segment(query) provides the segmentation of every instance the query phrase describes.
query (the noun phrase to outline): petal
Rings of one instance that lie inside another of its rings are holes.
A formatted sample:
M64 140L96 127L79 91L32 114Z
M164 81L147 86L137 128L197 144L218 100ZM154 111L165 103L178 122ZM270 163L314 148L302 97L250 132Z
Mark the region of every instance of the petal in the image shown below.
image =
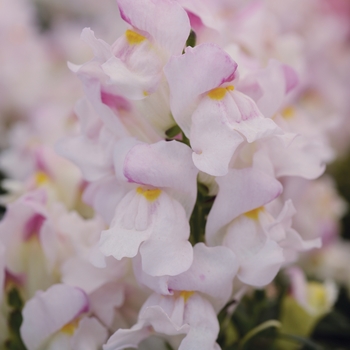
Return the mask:
M186 302L185 321L190 325L190 329L186 336L181 343L179 350L185 350L189 349L194 350L212 350L217 349L216 344L216 340L219 333L219 325L215 311L210 303L198 294L195 294Z
M114 260L113 269L109 264L108 268L98 268L92 265L88 260L84 260L76 256L65 261L62 266L61 269L62 280L65 284L74 286L80 288L89 294L97 289L106 283L113 279L117 279L123 272L123 267L118 261Z
M293 139L287 145L283 137L275 137L271 138L266 142L265 146L262 144L265 150L261 152L267 152L272 163L274 165L276 177L289 176L299 176L308 179L314 179L320 176L324 172L325 168L324 149L321 144L314 140L311 140L301 135L295 135ZM290 135L286 135L286 138L290 139Z
M193 260L193 252L191 244L188 242L189 234L189 224L182 206L177 201L172 199L168 196L164 195L159 198L159 211L157 221L154 226L151 238L143 243L140 249L140 253L142 258L142 267L145 272L152 276L177 275L189 269Z
M126 291L124 286L119 282L113 282L115 281L107 283L100 288L96 290L89 295L90 303L90 310L104 325L110 329L112 328L115 315L116 308L122 307L125 301L125 297Z
M243 134L249 143L253 142L258 139L277 133L281 132L279 128L275 122L270 119L263 116L257 107L254 101L249 97L237 91L231 93L238 108L240 112L241 118L233 127L236 130Z
M168 81L170 89L170 105L174 118L188 138L189 137L191 125L191 115L195 108L198 97L202 94L220 86L223 83L233 80L237 65L226 52L219 47L213 44L203 44L193 48L187 47L184 55L178 56L173 56L164 68L164 72Z
M262 96L257 99L256 102L259 109L266 118L271 118L281 107L285 101L287 93L298 83L296 74L292 68L283 64L276 60L270 60L267 67L253 74L251 78L256 80L262 91Z
M130 191L120 202L117 207L114 218L109 229L104 231L102 231L99 243L99 247L102 253L106 256L113 256L120 261L124 257L134 257L138 252L140 244L151 236L154 223L157 219L157 203L148 203L146 199L135 191ZM150 213L152 209L156 214L152 216Z
M84 90L85 94L88 100L91 104L95 112L102 121L103 123L114 136L119 139L120 138L129 136L129 133L119 117L113 111L107 104L103 103L101 95L101 84L99 80L95 78L87 77L83 77Z
M144 99L147 93L153 93L157 88L161 79L161 63L155 53L141 46L138 51L133 53L135 55L139 54L138 62L137 66L129 67L126 62L117 57L113 56L101 66L103 71L111 79L108 83L113 91L114 94L124 97L128 99L137 100Z
M268 203L281 194L282 188L281 184L274 178L254 168L246 168L244 169L231 169L227 175L217 179L220 189L213 206L209 214L206 226L206 240L209 245L213 245L220 244L222 240L222 233L218 231L235 218L244 213L255 209Z
M37 350L45 340L59 330L65 325L71 321L80 314L88 309L89 306L86 294L80 289L57 283L44 292L40 291L36 292L35 296L26 303L23 309L23 322L20 329L21 336L28 350Z
M110 57L112 56L111 48L109 44L108 44L102 40L96 38L94 32L89 28L84 28L81 34L81 39L87 43L92 49L95 57L96 57L96 59L102 62L106 60Z
M108 152L102 145L95 141L89 139L84 136L78 136L76 137L64 138L57 143L55 148L57 153L70 160L79 167L84 178L88 181L95 181L109 174L112 169L112 161L111 152Z
M124 196L129 192L131 188L126 183L117 180L114 175L109 175L99 180L89 184L86 188L83 195L83 200L88 204L93 207L96 212L100 214L107 224L110 224L113 218L117 206Z
M190 31L190 25L188 17L185 11L180 5L173 1L167 0L135 0L131 1L125 0L117 0L121 16L121 17L128 23L139 30L150 34L158 45L165 49L169 55L180 54L184 47Z
M191 244L187 241L169 240L170 241L148 240L143 243L140 249L140 253L142 257L142 269L148 274L152 276L162 276L167 275L172 276L177 275L190 268L193 258L193 253Z
M187 333L189 329L189 325L184 322L184 317L185 305L184 298L181 297L167 296L152 294L142 307L139 316L139 320L144 320L153 327L153 329L157 332L169 335L174 335Z
M231 111L227 110L228 106L224 103L226 96L223 101L215 102L208 98L203 99L194 113L192 117L192 124L190 136L191 146L194 152L192 156L195 165L200 170L214 176L222 176L227 174L228 170L228 166L231 159L238 146L245 140L237 131L231 129L227 122L228 115Z
M142 266L142 262L140 254L139 254L132 260L133 264L133 270L137 281L142 285L146 286L155 292L159 294L166 295L172 295L172 293L168 288L168 284L169 276L161 276L157 277L146 274L143 270Z
M242 282L256 287L260 287L264 286L268 284L274 279L278 272L282 264L285 260L283 253L283 249L279 247L277 243L271 240L267 239L265 245L260 249L258 253L254 255L250 258L242 262L239 270L237 276Z
M142 242L149 240L151 241L141 246L141 252L143 267L147 273L151 274L162 275L179 273L189 268L192 262L192 249L187 241L189 236L189 225L183 208L177 201L173 199L164 192L159 192L158 198L149 200L143 195L136 191L130 191L118 205L114 219L109 230L103 231L101 237L99 245L104 255L108 256L113 255L116 259L120 259L124 257L135 257ZM156 254L151 249L156 249L159 255L159 260L155 259ZM163 256L162 248L169 254L168 257Z
M55 150L60 154L74 162L81 170L85 179L89 181L94 181L110 173L112 166L112 147L116 140L114 135L105 127L92 105L85 97L76 103L75 110L81 126L81 135L70 137L66 137L58 142L55 146Z
M177 276L170 277L168 281L168 288L171 290L177 290L198 291L211 296L216 299L219 309L226 303L231 295L233 279L237 272L238 268L238 262L231 250L225 247L206 247L204 243L199 243L194 246L194 255L193 262L189 270Z
M129 348L138 348L139 343L141 342L152 334L151 329L144 326L144 322L139 322L130 329L120 329L116 332L109 338L107 343L103 346L103 350L121 350Z
M197 184L196 180L198 172L191 159L191 149L185 145L176 141L161 141L151 145L143 144L139 144L132 148L125 158L124 165L124 174L128 181L164 189L182 204L186 211L188 219L190 216L196 199L197 191Z
M106 328L102 326L102 325L96 318L90 317L84 317L79 323L79 325L71 339L70 344L71 342L72 349L77 350L95 350L100 348L106 341L108 336L108 332Z

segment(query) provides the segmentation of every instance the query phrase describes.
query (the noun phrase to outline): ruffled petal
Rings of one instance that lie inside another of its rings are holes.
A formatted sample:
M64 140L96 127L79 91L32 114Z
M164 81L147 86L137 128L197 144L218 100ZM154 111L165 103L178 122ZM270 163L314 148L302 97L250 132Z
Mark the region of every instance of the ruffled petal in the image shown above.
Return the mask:
M224 100L215 102L208 98L203 98L192 117L192 124L190 136L191 146L194 151L192 155L194 164L200 170L214 176L222 176L227 174L228 170L228 166L231 159L238 146L245 140L237 131L232 130L228 122L228 114L232 112L225 103L226 96Z
M190 31L190 25L188 17L184 9L176 2L168 0L135 0L131 1L125 0L119 0L117 1L122 19L134 27L143 32L149 33L157 44L163 48L167 52L169 56L175 54L180 54L184 47Z
M194 254L193 263L189 270L177 276L169 278L168 287L171 290L177 290L198 291L207 294L214 298L219 309L226 303L231 295L233 279L237 272L238 268L238 262L231 250L225 247L206 247L204 243L199 243L194 246Z
M282 186L276 179L254 168L246 168L244 169L231 169L227 175L217 179L220 189L213 206L209 214L206 227L206 240L209 245L221 244L223 232L218 231L235 218L244 213L264 205L268 203L278 196L282 191Z
M170 89L170 105L174 118L188 138L190 136L191 120L191 115L196 107L197 100L200 95L213 89L224 83L234 79L237 65L226 52L219 47L213 44L203 44L193 48L187 47L184 55L172 57L168 63L164 68L164 72L167 78Z
M197 191L196 179L198 172L191 159L191 149L185 145L176 141L167 142L161 141L152 145L142 144L136 145L127 153L124 163L124 174L129 182L151 186L164 189L182 204L186 211L188 219L190 216L196 199Z
M23 317L23 322L20 329L21 336L26 346L29 350L37 350L45 340L59 330L65 325L71 321L81 313L88 310L89 305L86 294L80 289L61 284L57 284L52 286L44 292L40 291L36 292L35 296L26 303L22 311Z

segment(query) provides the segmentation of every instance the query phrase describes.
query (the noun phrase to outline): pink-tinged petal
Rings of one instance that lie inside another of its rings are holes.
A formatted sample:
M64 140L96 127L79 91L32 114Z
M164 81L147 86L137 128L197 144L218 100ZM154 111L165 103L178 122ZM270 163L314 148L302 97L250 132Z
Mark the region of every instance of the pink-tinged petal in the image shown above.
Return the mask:
M124 304L126 291L123 285L118 282L112 282L107 283L100 288L89 295L90 305L90 310L107 328L111 329L112 327L115 315L115 309L120 307Z
M82 172L85 179L89 181L94 181L101 178L111 172L112 164L112 148L116 139L114 135L104 126L102 121L90 102L87 98L83 98L76 103L75 112L78 117L81 128L81 135L71 137L67 137L59 141L55 146L55 150L61 155L69 159L79 167Z
M142 307L139 314L139 321L143 320L152 326L155 331L163 334L172 335L187 333L189 329L189 324L184 323L185 301L183 297L164 296L155 294L152 294L146 301Z
M169 275L182 272L190 267L192 260L192 249L187 241L189 236L189 226L184 209L179 203L164 192L160 190L155 190L155 198L146 198L139 189L128 193L119 204L116 210L114 219L109 230L102 232L99 246L104 255L108 256L112 255L119 260L125 257L135 257L142 242L151 240L152 242L146 244L144 248L141 247L141 254L145 271L150 274L160 274ZM169 255L168 258L161 256L164 261L155 260L155 255L152 250L152 244L156 250L161 250L162 245ZM178 261L181 256L182 261Z
M140 55L136 66L130 67L119 58L114 56L104 63L101 67L104 72L110 79L108 82L114 94L122 96L125 98L133 100L140 100L145 98L147 94L150 94L156 91L161 79L161 68L162 66L155 52L148 53L143 47L139 47Z
M94 111L102 121L105 126L116 138L120 138L124 137L129 136L129 133L124 125L118 115L116 115L112 109L102 101L102 93L101 84L98 79L87 76L82 76L81 78L83 81L84 87L84 91Z
M172 295L172 291L169 291L168 284L169 276L163 276L157 277L146 274L143 270L142 266L142 262L140 254L139 254L132 260L133 264L133 268L134 274L138 283L146 286L155 292L159 294L166 295Z
M262 95L256 102L259 109L266 118L271 118L281 107L286 95L287 85L284 66L279 62L275 60L270 60L268 66L255 73L252 78L256 80L260 87L262 91Z
M265 147L262 142L262 147L266 149L257 152L256 157L256 161L260 157L259 152L264 157L263 153L267 153L271 163L273 164L275 171L275 175L277 178L285 176L299 176L308 179L314 179L320 176L324 172L325 168L324 149L322 145L316 141L312 140L301 135L297 135L288 143L281 137L273 137L267 141ZM289 135L285 136L290 139Z
M98 39L96 38L93 31L89 28L84 28L81 34L81 39L87 43L92 49L95 57L98 60L102 62L109 59L112 55L111 49L110 45L103 41L104 40Z
M122 181L129 181L128 177L124 175L124 164L127 156L131 149L135 146L140 144L142 143L135 138L130 137L126 137L117 142L114 147L113 152L113 161L115 177L119 180Z
M317 238L308 240L304 240L300 235L300 234L293 229L288 229L286 232L286 238L278 243L284 250L285 259L287 263L294 262L298 257L298 253L301 252L311 250L317 248L322 248L322 238Z
M204 98L199 105L192 117L192 125L190 134L191 146L194 151L192 155L194 163L199 170L214 176L222 176L227 174L228 170L228 166L231 159L238 146L244 141L244 138L236 131L231 128L228 122L228 115L235 112L238 114L238 110L233 111L229 109L230 106L235 107L234 103L229 105L224 103L228 96L222 101L213 102L210 98Z
M28 350L38 350L45 340L56 332L83 312L88 311L89 306L86 294L80 289L57 283L44 292L38 290L33 298L28 301L25 305L22 312L23 318L23 322L20 329L22 339Z
M129 348L138 348L139 343L140 343L145 339L149 337L152 333L152 329L144 325L145 322L139 322L129 329L120 329L116 332L109 338L107 343L103 346L103 350L121 350Z
M167 241L153 240L150 239L143 243L140 249L140 253L142 257L142 267L144 271L152 276L161 276L168 275L172 276L177 275L187 270L191 265L193 258L193 253L191 244L187 241L171 240Z
M287 65L282 65L282 68L284 73L286 85L286 94L287 94L296 87L299 83L299 78L295 70L291 67Z
M78 137L65 138L58 143L57 143L55 148L58 153L71 161L79 167L85 180L90 181L95 181L110 173L112 169L112 158L111 156L112 152L108 152L102 145L95 141L89 139L84 136L76 136Z
M237 276L242 282L256 287L260 287L264 286L268 284L274 279L285 260L283 253L283 249L275 242L271 240L267 239L263 247L254 255L247 259L242 262L239 270Z
M212 350L217 349L216 340L219 333L219 325L217 317L212 305L198 294L193 294L186 303L186 307L184 321L190 325L190 329L180 345L179 350L185 350L189 349L194 350Z
M216 88L222 84L234 80L237 65L226 52L219 47L213 44L203 44L193 48L187 47L184 55L172 57L164 68L164 72L168 81L170 89L170 105L174 118L186 135L189 138L191 125L191 115L195 108L198 97L204 93Z
M184 9L176 2L169 0L135 0L131 1L125 0L119 0L117 1L122 19L134 27L143 32L150 34L156 43L166 50L169 55L180 54L184 47L190 31L190 25L188 17Z
M193 262L189 270L177 276L170 277L168 281L168 286L169 290L177 290L198 291L206 294L214 298L216 302L218 310L226 303L231 295L233 279L238 270L238 262L235 256L231 250L225 247L206 247L204 243L199 243L194 246L194 255Z
M281 133L279 127L270 119L263 116L257 107L254 101L249 97L237 91L231 92L231 94L239 110L241 118L233 128L243 134L249 143L253 142L258 139L277 133Z
M97 289L106 283L111 280L116 279L122 274L123 268L119 262L113 259L114 264L102 269L94 266L87 260L80 259L80 258L76 256L69 259L64 262L61 268L61 279L63 283L80 288L89 294Z
M151 145L143 144L139 144L132 148L125 158L124 165L124 174L128 181L140 184L161 188L165 190L182 204L186 211L188 219L190 216L196 199L197 191L197 185L196 180L198 172L193 163L191 157L191 149L185 145L176 141L161 141Z
M177 275L189 269L193 260L193 252L191 244L188 242L189 234L189 224L183 207L175 200L165 194L159 198L157 218L153 228L151 237L141 245L140 252L142 260L142 267L145 272L152 276Z
M72 349L77 350L95 350L100 348L104 344L108 337L108 332L106 328L95 318L89 317L91 318L85 317L79 323L78 327L71 338L70 342Z
M45 191L40 189L26 194L7 206L7 210L0 223L0 242L5 248L5 253L6 268L12 273L16 274L23 273L23 271L27 266L27 264L19 252L20 248L24 242L34 236L39 236L40 231L48 214L45 207L46 201L47 200Z
M217 196L208 217L206 228L206 240L209 245L216 245L221 244L223 232L220 232L220 229L242 214L264 205L276 198L282 191L282 186L277 180L261 171L253 168L247 168L243 169L233 169L224 177L217 178L217 182L220 188Z
M119 182L113 174L102 179L92 183L88 185L84 192L83 197L84 202L85 202L94 208L96 212L100 214L107 224L110 224L113 218L117 205L130 189L130 188L127 184Z

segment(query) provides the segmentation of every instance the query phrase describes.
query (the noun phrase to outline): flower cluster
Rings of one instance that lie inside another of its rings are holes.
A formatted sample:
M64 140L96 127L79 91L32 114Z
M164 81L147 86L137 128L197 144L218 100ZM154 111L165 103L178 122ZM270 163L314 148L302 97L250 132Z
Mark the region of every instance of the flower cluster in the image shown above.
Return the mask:
M217 315L224 306L239 301L247 291L269 285L281 269L296 262L300 254L334 241L338 233L337 223L345 209L329 178L319 178L341 147L333 135L338 131L346 138L343 115L348 107L346 97L330 96L327 84L332 72L323 68L337 59L331 53L320 62L316 60L321 46L341 48L350 29L336 6L326 13L324 1L286 1L282 8L277 0L256 1L178 0L116 0L125 30L112 45L96 37L90 28L84 28L80 38L92 49L93 57L83 64L68 63L69 67L81 81L84 95L76 104L74 116L61 110L36 109L27 121L13 128L9 148L0 155L0 166L13 179L6 182L7 195L2 198L7 210L0 224L0 278L3 303L6 295L16 295L25 302L22 312L23 320L18 334L4 323L15 312L16 303L10 303L0 320L0 341L19 342L25 349L110 350L137 348L195 350L217 350L220 327ZM300 270L290 268L288 272L298 303L315 315L304 294L306 282ZM296 4L304 16L312 15L320 32L312 33L302 19L291 17L288 7ZM323 35L328 31L336 32L340 27L345 36L336 43ZM330 84L339 90L350 88L334 79ZM330 302L335 302L336 290L330 281ZM74 96L76 92L64 81L62 85ZM340 111L339 116L328 113L327 109Z

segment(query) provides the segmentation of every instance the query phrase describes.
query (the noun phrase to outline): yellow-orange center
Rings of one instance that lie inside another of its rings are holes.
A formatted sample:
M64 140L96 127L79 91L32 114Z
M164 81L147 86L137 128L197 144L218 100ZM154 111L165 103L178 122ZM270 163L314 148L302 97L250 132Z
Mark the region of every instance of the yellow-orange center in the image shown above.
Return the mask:
M189 298L194 294L194 291L181 291L180 293L180 297L182 297L183 298L185 303L186 303Z
M37 186L43 185L44 184L48 182L49 182L49 178L47 174L42 171L37 171L35 175L35 182Z
M70 336L72 336L77 328L79 323L79 319L74 319L73 321L63 326L60 331Z
M290 119L294 117L295 113L295 109L291 106L287 107L281 112L282 116L286 119Z
M254 209L248 212L244 213L245 216L253 220L257 221L259 217L259 213L264 210L263 207L259 207L259 208Z
M156 200L160 195L162 191L159 189L145 189L141 187L138 187L136 191L138 192L136 193L143 195L148 201L152 202Z
M212 99L216 100L220 100L224 98L226 94L227 91L232 91L234 90L234 86L230 85L226 87L219 87L212 90L208 92L208 96Z
M126 30L125 35L127 40L130 45L136 45L142 42L147 38L143 36L142 35L134 31L130 30Z

